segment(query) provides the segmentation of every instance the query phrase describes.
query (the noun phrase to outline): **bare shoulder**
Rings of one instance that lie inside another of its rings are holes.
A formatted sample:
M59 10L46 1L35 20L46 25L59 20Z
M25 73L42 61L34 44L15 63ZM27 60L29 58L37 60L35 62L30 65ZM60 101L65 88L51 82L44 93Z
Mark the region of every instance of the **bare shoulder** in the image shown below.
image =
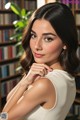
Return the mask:
M43 91L44 90L43 94L44 93L48 93L49 92L50 94L50 90L53 91L54 91L54 87L51 81L47 78L43 77L44 78L41 78L35 81L33 85L33 87Z
M31 103L37 105L47 101L51 98L52 100L53 101L55 97L55 90L53 85L49 79L45 78L39 78L39 79L35 81L32 85L32 87L25 92L24 98L26 101L27 103L27 100L29 104L29 101L31 105Z
M43 78L40 78L34 82L33 84L29 86L30 87L30 89L28 89L27 94L29 94L29 95L32 94L31 96L33 95L36 94L36 97L37 95L39 96L40 95L40 96L43 95L44 96L44 95L48 95L48 92L49 94L55 92L55 90L53 85L49 79L44 77ZM31 87L30 86L31 86Z

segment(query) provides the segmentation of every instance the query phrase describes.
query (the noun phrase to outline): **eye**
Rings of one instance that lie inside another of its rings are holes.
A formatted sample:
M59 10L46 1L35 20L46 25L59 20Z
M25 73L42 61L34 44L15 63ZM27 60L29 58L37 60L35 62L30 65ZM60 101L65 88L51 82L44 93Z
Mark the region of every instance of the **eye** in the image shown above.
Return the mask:
M36 37L36 35L35 34L31 32L31 39L37 38Z
M46 42L50 42L54 40L54 38L50 37L44 37L44 41Z

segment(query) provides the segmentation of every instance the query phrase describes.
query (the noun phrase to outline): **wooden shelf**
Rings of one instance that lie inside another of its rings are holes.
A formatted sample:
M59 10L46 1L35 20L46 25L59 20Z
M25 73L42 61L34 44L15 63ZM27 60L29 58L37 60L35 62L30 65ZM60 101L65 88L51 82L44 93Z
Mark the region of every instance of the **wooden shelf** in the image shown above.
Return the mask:
M79 74L78 72L77 77L80 77L80 73Z
M16 41L10 41L8 42L0 43L0 47L3 47L11 45L14 45L18 42Z
M14 58L6 60L0 61L0 66L7 64L8 64L19 61L19 59L21 58L18 57Z
M80 104L80 98L76 98L74 102L74 103L79 104Z
M14 29L14 25L0 25L0 29Z
M1 78L0 81L1 79L1 83L7 81L9 81L13 79L18 78L22 76L22 73L18 73L16 74L11 76L5 77L7 78Z
M75 26L78 28L76 29L80 29L80 25Z
M12 14L13 13L14 15L13 11L4 9L0 9L0 15L2 13L3 14L8 13Z
M80 89L77 89L76 93L80 94Z

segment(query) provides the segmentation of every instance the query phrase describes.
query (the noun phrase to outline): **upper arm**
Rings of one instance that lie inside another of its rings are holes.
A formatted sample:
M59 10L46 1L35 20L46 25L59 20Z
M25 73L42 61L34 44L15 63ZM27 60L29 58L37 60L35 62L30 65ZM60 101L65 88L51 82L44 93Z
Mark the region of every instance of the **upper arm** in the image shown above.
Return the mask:
M49 84L49 80L37 80L37 82L35 82L34 86L30 89L26 91L22 99L10 110L8 114L9 114L9 118L13 120L13 118L16 119L14 118L19 118L30 112L30 111L38 105L42 103L43 102L47 101L47 96L49 89L50 85Z

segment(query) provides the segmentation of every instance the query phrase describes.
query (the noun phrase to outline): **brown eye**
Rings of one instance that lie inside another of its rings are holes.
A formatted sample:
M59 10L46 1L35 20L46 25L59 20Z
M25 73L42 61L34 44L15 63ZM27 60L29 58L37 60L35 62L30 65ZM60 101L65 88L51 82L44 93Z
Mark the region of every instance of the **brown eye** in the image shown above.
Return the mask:
M37 38L35 37L37 36L33 33L31 33L31 39Z
M53 38L51 37L45 37L44 40L45 42L49 42L53 41Z

